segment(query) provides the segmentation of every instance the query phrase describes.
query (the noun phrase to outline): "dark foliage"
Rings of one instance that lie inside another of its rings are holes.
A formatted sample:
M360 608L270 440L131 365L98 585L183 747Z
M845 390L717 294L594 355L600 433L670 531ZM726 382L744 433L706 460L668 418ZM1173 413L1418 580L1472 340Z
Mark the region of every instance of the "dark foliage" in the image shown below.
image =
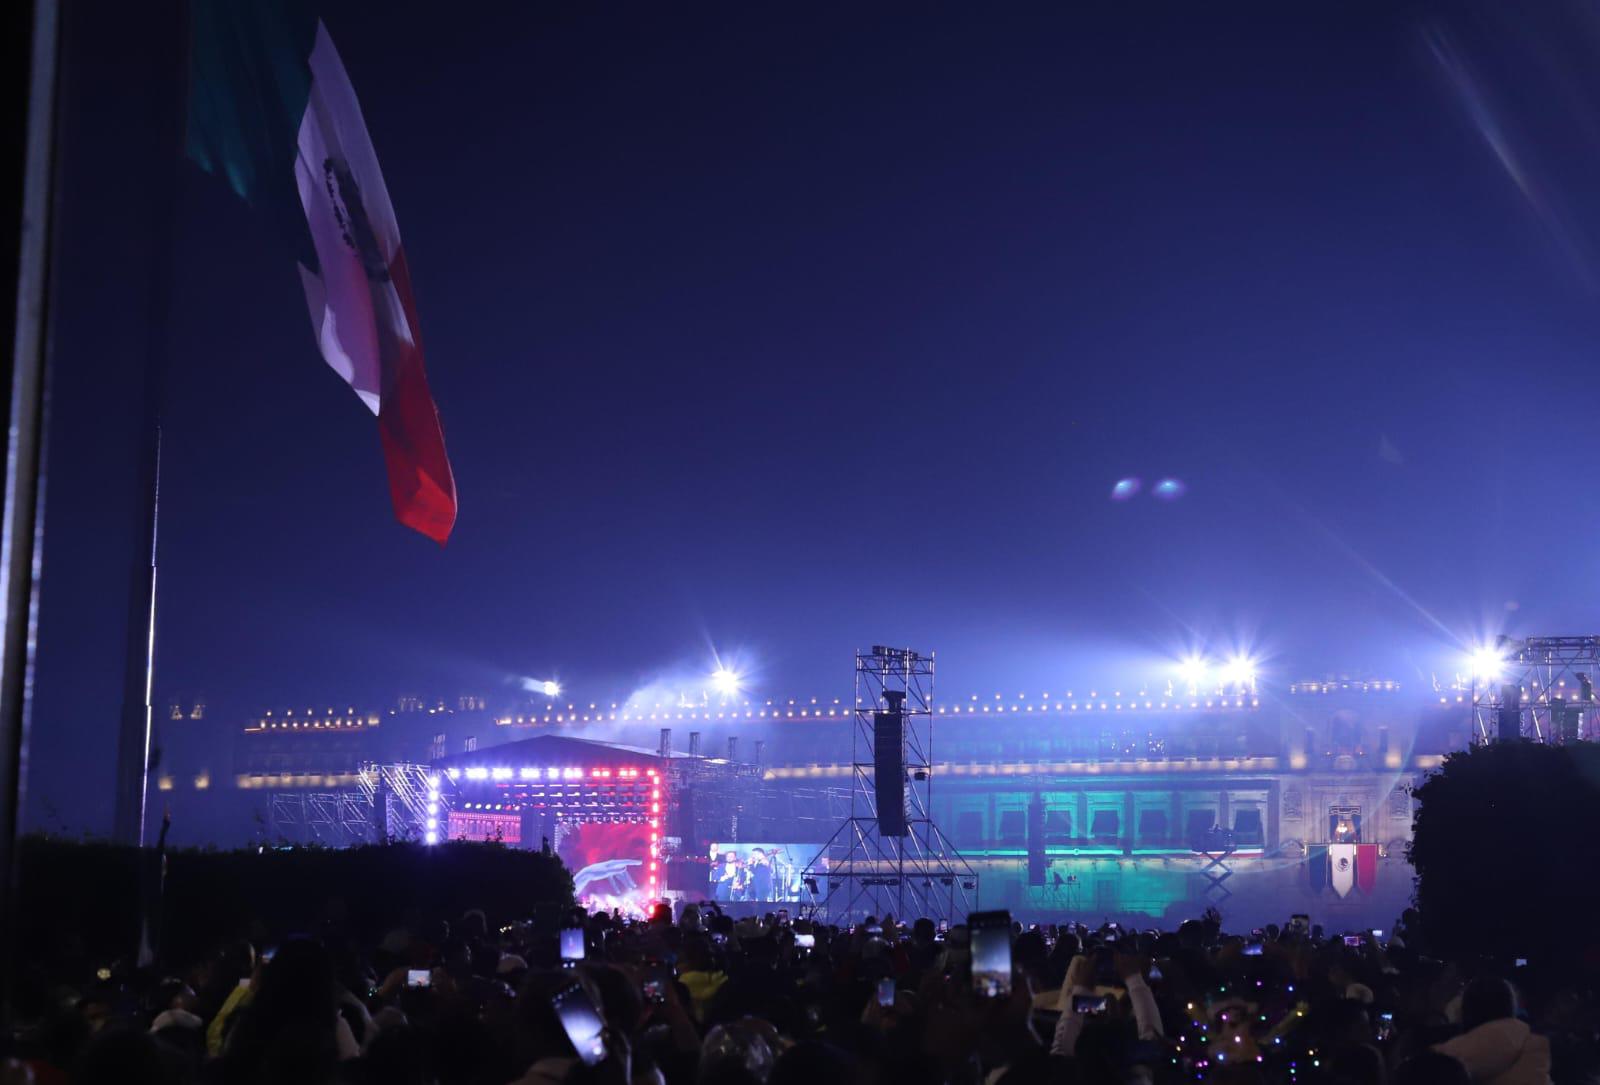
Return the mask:
M328 926L378 931L416 915L455 917L472 908L481 908L493 925L531 916L537 908L571 904L573 879L556 857L487 844L451 843L429 848L403 843L346 850L306 849L169 852L161 919L161 954L168 963L184 963L231 937L273 942L293 932L315 932ZM138 944L142 859L155 871L154 854L119 846L30 837L21 844L19 947L24 961L94 968L130 957Z
M1593 917L1600 913L1600 744L1582 743L1562 747L1520 742L1485 745L1454 754L1416 790L1419 806L1408 854L1417 874L1417 894L1430 954L1461 959L1489 956L1505 963L1524 956L1536 966L1569 966L1593 959L1595 932Z

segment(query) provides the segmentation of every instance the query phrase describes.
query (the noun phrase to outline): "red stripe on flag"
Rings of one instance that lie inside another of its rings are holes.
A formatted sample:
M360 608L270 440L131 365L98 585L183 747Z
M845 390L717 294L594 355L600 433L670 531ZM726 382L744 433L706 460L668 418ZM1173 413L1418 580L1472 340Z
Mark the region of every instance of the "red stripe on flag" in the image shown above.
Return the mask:
M1378 844L1362 844L1357 846L1356 867L1356 886L1363 894L1370 894L1375 888L1377 872Z
M395 255L388 270L403 307L410 334L409 344L381 331L379 337L383 361L379 424L393 504L398 521L443 545L448 539L457 515L457 493L438 415L425 373L419 326L403 246Z

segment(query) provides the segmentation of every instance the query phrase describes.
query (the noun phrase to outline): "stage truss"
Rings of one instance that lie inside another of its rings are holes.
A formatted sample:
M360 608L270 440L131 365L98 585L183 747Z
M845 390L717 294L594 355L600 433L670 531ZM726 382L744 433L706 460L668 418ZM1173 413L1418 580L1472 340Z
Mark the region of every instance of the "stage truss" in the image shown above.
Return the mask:
M292 791L272 793L268 815L270 832L275 841L299 844L314 844L337 848L351 847L370 842L372 834L371 804L360 791L331 791L321 792Z
M429 829L437 827L437 807L429 802L431 773L428 765L412 763L363 763L360 768L358 781L361 792L372 811L371 817L374 833L380 842L396 841L423 842ZM430 813L429 805L436 808Z
M1550 743L1600 737L1600 706L1595 699L1595 681L1600 678L1600 636L1532 636L1518 642L1501 636L1495 647L1502 661L1500 674L1490 677L1473 674L1471 690L1474 742L1483 743L1497 740L1500 709L1509 708L1518 712L1520 737Z
M931 814L934 658L911 650L878 646L856 654L850 811L818 856L802 873L802 880L817 901L809 911L834 922L889 914L906 921L921 917L962 922L977 903L978 875L934 823ZM907 833L903 838L879 835L874 747L875 715L890 709L895 702L902 706L902 787Z

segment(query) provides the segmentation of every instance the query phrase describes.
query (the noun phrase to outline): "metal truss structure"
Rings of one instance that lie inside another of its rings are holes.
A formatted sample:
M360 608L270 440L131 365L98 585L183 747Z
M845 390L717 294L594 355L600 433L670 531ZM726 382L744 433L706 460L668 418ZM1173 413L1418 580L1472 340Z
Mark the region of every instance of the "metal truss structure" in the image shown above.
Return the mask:
M438 821L438 809L429 810L429 781L432 774L428 765L409 763L365 763L360 766L359 787L369 807L369 819L380 842L395 841L423 842L430 820Z
M361 791L281 791L272 793L269 810L269 829L274 839L299 844L313 844L339 848L350 847L370 842L372 838L371 803Z
M1516 712L1520 737L1539 742L1556 743L1600 737L1600 705L1595 702L1595 682L1600 676L1600 636L1532 636L1519 641L1500 636L1495 649L1501 661L1498 675L1473 675L1471 687L1474 741L1480 743L1494 741L1498 736L1501 710Z
M1206 860L1200 872L1201 878L1206 882L1203 893L1208 904L1212 906L1220 905L1233 895L1225 883L1234 873L1227 861L1238 848L1233 832L1224 831L1207 834L1206 839L1195 842L1192 846L1196 855Z
M856 654L850 810L817 857L802 873L802 881L815 901L810 910L835 922L871 915L911 919L922 917L962 922L977 900L978 876L935 824L931 816L934 658L911 650L879 646ZM877 716L898 710L902 714L899 793L904 804L906 835L889 837L880 833L875 745Z

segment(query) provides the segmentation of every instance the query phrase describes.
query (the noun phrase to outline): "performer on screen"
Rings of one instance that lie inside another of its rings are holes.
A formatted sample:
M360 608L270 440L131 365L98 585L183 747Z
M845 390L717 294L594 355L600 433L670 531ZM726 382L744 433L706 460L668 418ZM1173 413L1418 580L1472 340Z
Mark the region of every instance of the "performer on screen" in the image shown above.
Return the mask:
M760 847L752 847L748 862L747 899L755 901L770 901L776 899L773 893L774 887L773 866L764 849Z
M734 900L736 883L739 879L739 864L734 852L729 851L724 854L722 866L713 868L713 900L724 902Z

